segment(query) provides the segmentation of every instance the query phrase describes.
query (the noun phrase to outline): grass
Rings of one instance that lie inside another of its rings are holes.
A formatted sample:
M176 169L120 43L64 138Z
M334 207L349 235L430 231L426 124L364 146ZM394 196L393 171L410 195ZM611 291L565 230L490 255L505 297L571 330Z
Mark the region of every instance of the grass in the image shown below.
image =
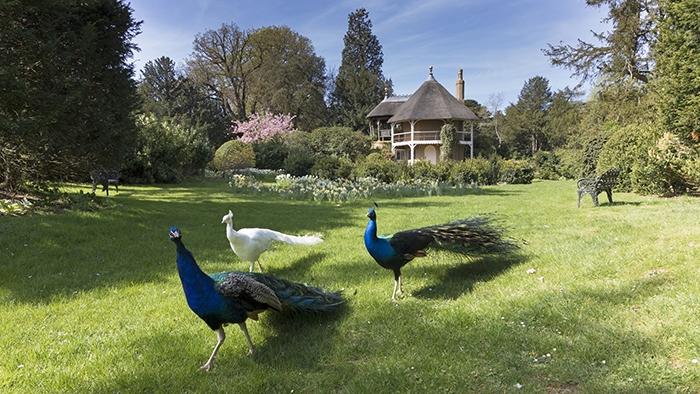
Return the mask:
M700 202L694 197L667 199L615 193L616 203L593 208L589 199L577 210L573 183L547 181L533 184L485 187L469 195L379 201L378 220L381 234L482 213L497 213L515 237L526 240L522 256L470 261L442 253L412 262L402 271L407 296L395 307L390 301L393 275L372 261L361 242L369 203L332 204L295 202L230 194L224 182L192 183L169 187L125 187L113 199L117 206L95 212L69 212L57 215L0 218L0 381L1 392L438 392L509 392L521 383L524 392L700 392L700 349L700 223ZM333 316L286 319L271 313L248 325L259 352L249 359L241 332L232 325L213 371L207 374L197 371L215 344L215 335L187 308L176 271L173 245L167 239L167 227L175 223L182 229L184 241L206 272L248 269L230 251L219 219L232 208L238 226L275 228L288 233L323 232L326 242L314 248L279 246L263 255L263 265L271 274L332 289L345 289L348 307Z

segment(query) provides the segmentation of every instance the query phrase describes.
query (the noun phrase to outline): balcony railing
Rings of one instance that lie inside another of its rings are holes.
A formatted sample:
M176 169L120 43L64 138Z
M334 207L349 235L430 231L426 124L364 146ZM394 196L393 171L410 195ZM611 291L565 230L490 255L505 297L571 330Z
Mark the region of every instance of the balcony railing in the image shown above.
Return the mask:
M411 139L411 131L407 132L402 132L394 133L394 143L408 142L415 141L440 141L440 131L414 131L413 135L413 139ZM470 131L458 131L457 133L458 141L463 142L470 142Z

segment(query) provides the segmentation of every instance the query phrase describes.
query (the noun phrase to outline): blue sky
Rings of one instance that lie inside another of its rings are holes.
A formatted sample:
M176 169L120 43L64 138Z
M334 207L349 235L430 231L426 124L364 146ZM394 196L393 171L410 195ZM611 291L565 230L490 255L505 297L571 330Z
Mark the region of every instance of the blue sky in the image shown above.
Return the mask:
M435 77L449 90L453 91L458 67L464 69L467 97L486 103L491 94L502 93L506 104L515 100L525 80L538 74L549 79L553 90L575 85L578 81L569 78L569 71L552 67L541 51L548 43L566 42L574 43L577 38L592 39L591 30L602 30L601 20L607 10L587 7L584 0L514 0L500 1L478 0L415 0L393 1L367 0L319 1L267 0L245 1L207 0L132 0L131 5L138 20L143 20L142 32L135 40L141 51L135 54L134 61L138 71L146 61L162 56L169 56L181 66L191 51L194 36L209 29L215 29L225 22L234 22L244 29L274 25L285 25L311 39L317 54L324 58L328 69L335 70L339 67L348 13L360 7L367 8L373 23L373 30L383 47L385 75L393 80L396 93L411 93L426 79L428 66L433 65Z

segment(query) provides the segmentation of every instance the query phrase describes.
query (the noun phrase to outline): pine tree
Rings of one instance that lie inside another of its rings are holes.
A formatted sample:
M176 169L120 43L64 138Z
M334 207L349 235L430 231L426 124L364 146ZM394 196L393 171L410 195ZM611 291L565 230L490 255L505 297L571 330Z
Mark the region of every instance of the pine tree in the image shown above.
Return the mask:
M12 189L48 180L83 179L89 169L101 167L117 168L134 140L135 126L132 113L138 103L130 58L136 47L131 41L140 31L140 22L134 21L129 4L121 0L87 1L70 0L59 2L40 0L28 2L15 0L0 1L0 132L0 162L3 179L0 189Z
M387 82L382 73L383 57L382 48L377 38L372 32L372 24L368 13L363 7L348 15L348 30L344 38L344 48L342 54L342 61L334 85L334 89L331 95L331 106L337 123L351 127L356 130L366 131L368 127L365 117L374 106L382 100Z
M518 97L518 102L506 109L505 132L512 146L522 154L533 154L547 145L545 135L547 124L547 112L552 100L552 94L549 85L549 81L545 78L538 75L526 81Z
M672 132L685 141L700 145L700 39L700 2L696 0L666 0L661 3L663 15L659 31L659 42L655 49L657 65L657 79L655 83L656 90L659 94L657 102L660 112L661 122L665 130Z
M657 0L586 0L587 5L595 7L605 7L609 9L608 16L602 20L612 26L612 31L593 33L599 43L590 43L579 39L576 46L560 43L556 45L548 44L548 48L543 50L553 65L567 68L573 70L573 76L581 77L581 82L599 80L602 84L645 83L649 81L653 63L651 50L656 39L655 25L658 15Z

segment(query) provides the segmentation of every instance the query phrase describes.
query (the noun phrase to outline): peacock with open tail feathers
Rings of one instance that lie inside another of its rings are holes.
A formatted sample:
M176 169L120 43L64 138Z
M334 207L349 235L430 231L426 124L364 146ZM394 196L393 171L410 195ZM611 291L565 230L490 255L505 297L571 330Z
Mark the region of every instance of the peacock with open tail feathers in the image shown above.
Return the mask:
M266 274L243 272L225 272L208 275L201 270L191 252L184 246L180 230L172 226L169 231L169 236L176 246L178 272L189 308L208 325L217 335L217 342L207 362L199 368L208 372L212 367L218 351L225 339L224 325L231 323L238 324L245 336L249 349L248 355L252 355L255 350L246 325L247 318L258 320L258 314L269 309L279 312L316 313L331 312L338 309L344 302L340 294L274 277Z
M506 253L516 250L518 246L511 240L504 237L502 229L494 225L489 217L481 216L464 219L440 225L436 225L398 232L389 236L377 236L377 218L375 208L370 208L367 215L369 219L364 235L364 242L367 250L379 265L394 272L394 288L392 294L392 301L396 302L397 291L403 293L401 278L401 268L415 258L427 256L426 249L444 250L464 255Z

